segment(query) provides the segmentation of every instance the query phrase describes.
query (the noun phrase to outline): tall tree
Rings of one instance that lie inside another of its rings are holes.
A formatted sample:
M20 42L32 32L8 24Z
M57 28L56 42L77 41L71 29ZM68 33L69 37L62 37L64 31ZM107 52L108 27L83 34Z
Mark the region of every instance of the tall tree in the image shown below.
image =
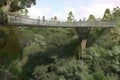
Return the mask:
M43 21L45 21L45 16L42 17Z
M74 20L74 16L71 10L68 15L67 20L68 21L72 22Z
M3 13L5 12L2 11L2 9L0 9L0 26L2 24L3 25L7 23L7 15Z
M112 15L110 11L111 10L107 8L105 11L104 15L102 20L104 21L108 21L112 20Z
M113 9L112 15L114 20L116 20L120 19L120 8L118 7L117 7Z
M21 50L21 44L19 43L20 39L20 32L16 29L18 28L9 28L11 29L7 28L2 28L2 30L0 32L0 64L7 65L8 65L12 62L11 61L15 60L18 56Z
M54 17L54 21L57 21L57 17L55 15Z
M94 15L90 15L88 19L88 21L95 21L96 19Z
M3 12L0 8L0 24L3 24L4 20L3 22Z
M1 28L0 26L0 66L1 64L5 65L9 65L14 59L18 57L18 56L21 51L20 36L20 34L17 28L3 28L5 27ZM16 10L24 9L26 7L30 7L33 3L34 5L36 0L0 0L0 25L2 21L2 23L4 23L5 17L4 18L5 14L3 13L18 11Z
M51 19L52 22L54 20L52 16Z

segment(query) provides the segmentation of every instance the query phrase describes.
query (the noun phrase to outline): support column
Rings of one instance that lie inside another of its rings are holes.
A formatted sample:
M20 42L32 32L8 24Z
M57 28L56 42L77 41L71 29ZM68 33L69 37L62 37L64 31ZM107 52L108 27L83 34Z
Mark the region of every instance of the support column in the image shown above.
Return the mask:
M87 28L81 27L83 28L76 28L76 32L77 32L80 43L80 45L81 53L79 55L81 59L83 56L83 50L86 48L88 36L91 30L91 28Z

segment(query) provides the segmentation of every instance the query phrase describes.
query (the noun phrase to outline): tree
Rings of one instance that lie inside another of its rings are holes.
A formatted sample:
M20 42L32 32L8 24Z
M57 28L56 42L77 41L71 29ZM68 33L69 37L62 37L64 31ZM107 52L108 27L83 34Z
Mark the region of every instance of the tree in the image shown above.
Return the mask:
M37 66L35 67L32 75L35 80L88 80L88 78L90 75L88 73L88 69L84 62L83 62L79 60L75 60L74 58L69 58L71 59L60 59L56 60L57 62L53 64L53 63L50 64L46 66L46 65Z
M3 24L3 12L0 8L0 24Z
M45 16L42 17L43 21L45 21Z
M106 9L102 20L104 21L108 21L112 20L112 15L110 11L110 9Z
M0 9L2 10L0 12L2 11L3 13L8 13L8 12L15 12L15 11L18 11L22 9L25 9L26 7L31 7L32 4L35 4L36 0L0 0ZM2 24L5 23L7 21L6 15L2 15L2 19L0 20L0 23L2 23ZM28 12L27 10L25 10L25 15L27 15ZM1 16L1 15L0 16ZM1 21L2 20L2 21Z
M21 51L20 36L20 34L18 30L16 29L18 28L9 28L11 29L7 28L2 28L2 30L0 32L0 66L2 64L3 65L7 65L8 66L11 62L12 64L12 61L16 60L20 54L19 54Z
M26 9L22 9L21 11L21 15L22 13L26 18L28 15L29 11Z
M54 17L54 21L57 21L57 17L55 15Z
M112 15L114 20L116 20L120 19L120 8L118 7L117 7L113 9Z
M10 65L11 67L18 58L19 60L18 56L19 57L21 52L22 52L21 48L20 39L21 35L20 37L20 33L18 29L19 28L6 28L2 27L1 29L0 27L0 67L1 66L5 66L5 68L9 68ZM3 24L7 21L6 18L6 14L3 13L13 12L23 9L27 7L30 7L33 3L34 5L36 0L0 0L0 25L1 23ZM1 75L1 72L0 70L0 74L0 79L5 80L6 80L7 77L9 77L5 75L8 74L9 74L9 71L7 71L4 75L4 71L3 73L2 71L3 75ZM15 69L16 68L14 68L13 73ZM9 79L11 80L10 77ZM25 12L27 12L26 10ZM0 68L1 71L1 69L1 67ZM10 75L11 77L11 74ZM5 79L4 77L5 76Z
M74 20L74 16L71 10L68 15L67 20L68 21L72 22Z
M88 21L95 21L96 20L95 16L91 14L88 19Z
M8 7L8 9L5 12L11 11L10 12L13 12L21 9L24 9L25 7L31 7L32 4L36 4L36 0L0 0L0 8L2 8L3 11L5 9L5 7ZM8 6L9 6L9 7Z
M53 21L53 17L51 17L51 21Z

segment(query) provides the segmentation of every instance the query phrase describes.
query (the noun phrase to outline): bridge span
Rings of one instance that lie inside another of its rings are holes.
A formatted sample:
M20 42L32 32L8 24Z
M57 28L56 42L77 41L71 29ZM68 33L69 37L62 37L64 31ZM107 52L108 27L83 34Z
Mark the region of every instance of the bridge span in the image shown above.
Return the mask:
M10 26L17 27L21 26L22 28L22 26L25 27L38 27L53 28L68 28L83 27L115 27L116 23L111 21L112 22L102 21L92 21L94 22L90 21L86 21L72 22L57 21L44 21L42 20L29 18L23 17L12 15L7 15L7 19L8 19L6 26Z

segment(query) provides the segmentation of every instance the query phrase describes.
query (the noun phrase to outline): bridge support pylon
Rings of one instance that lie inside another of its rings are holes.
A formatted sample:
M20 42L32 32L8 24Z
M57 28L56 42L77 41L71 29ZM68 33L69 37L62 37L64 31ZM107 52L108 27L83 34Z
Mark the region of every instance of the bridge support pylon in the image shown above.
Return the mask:
M83 27L79 28L75 28L76 32L77 32L80 43L80 48L81 52L79 54L79 58L82 59L84 57L83 50L86 48L87 42L88 37L91 30L91 28L86 28Z

